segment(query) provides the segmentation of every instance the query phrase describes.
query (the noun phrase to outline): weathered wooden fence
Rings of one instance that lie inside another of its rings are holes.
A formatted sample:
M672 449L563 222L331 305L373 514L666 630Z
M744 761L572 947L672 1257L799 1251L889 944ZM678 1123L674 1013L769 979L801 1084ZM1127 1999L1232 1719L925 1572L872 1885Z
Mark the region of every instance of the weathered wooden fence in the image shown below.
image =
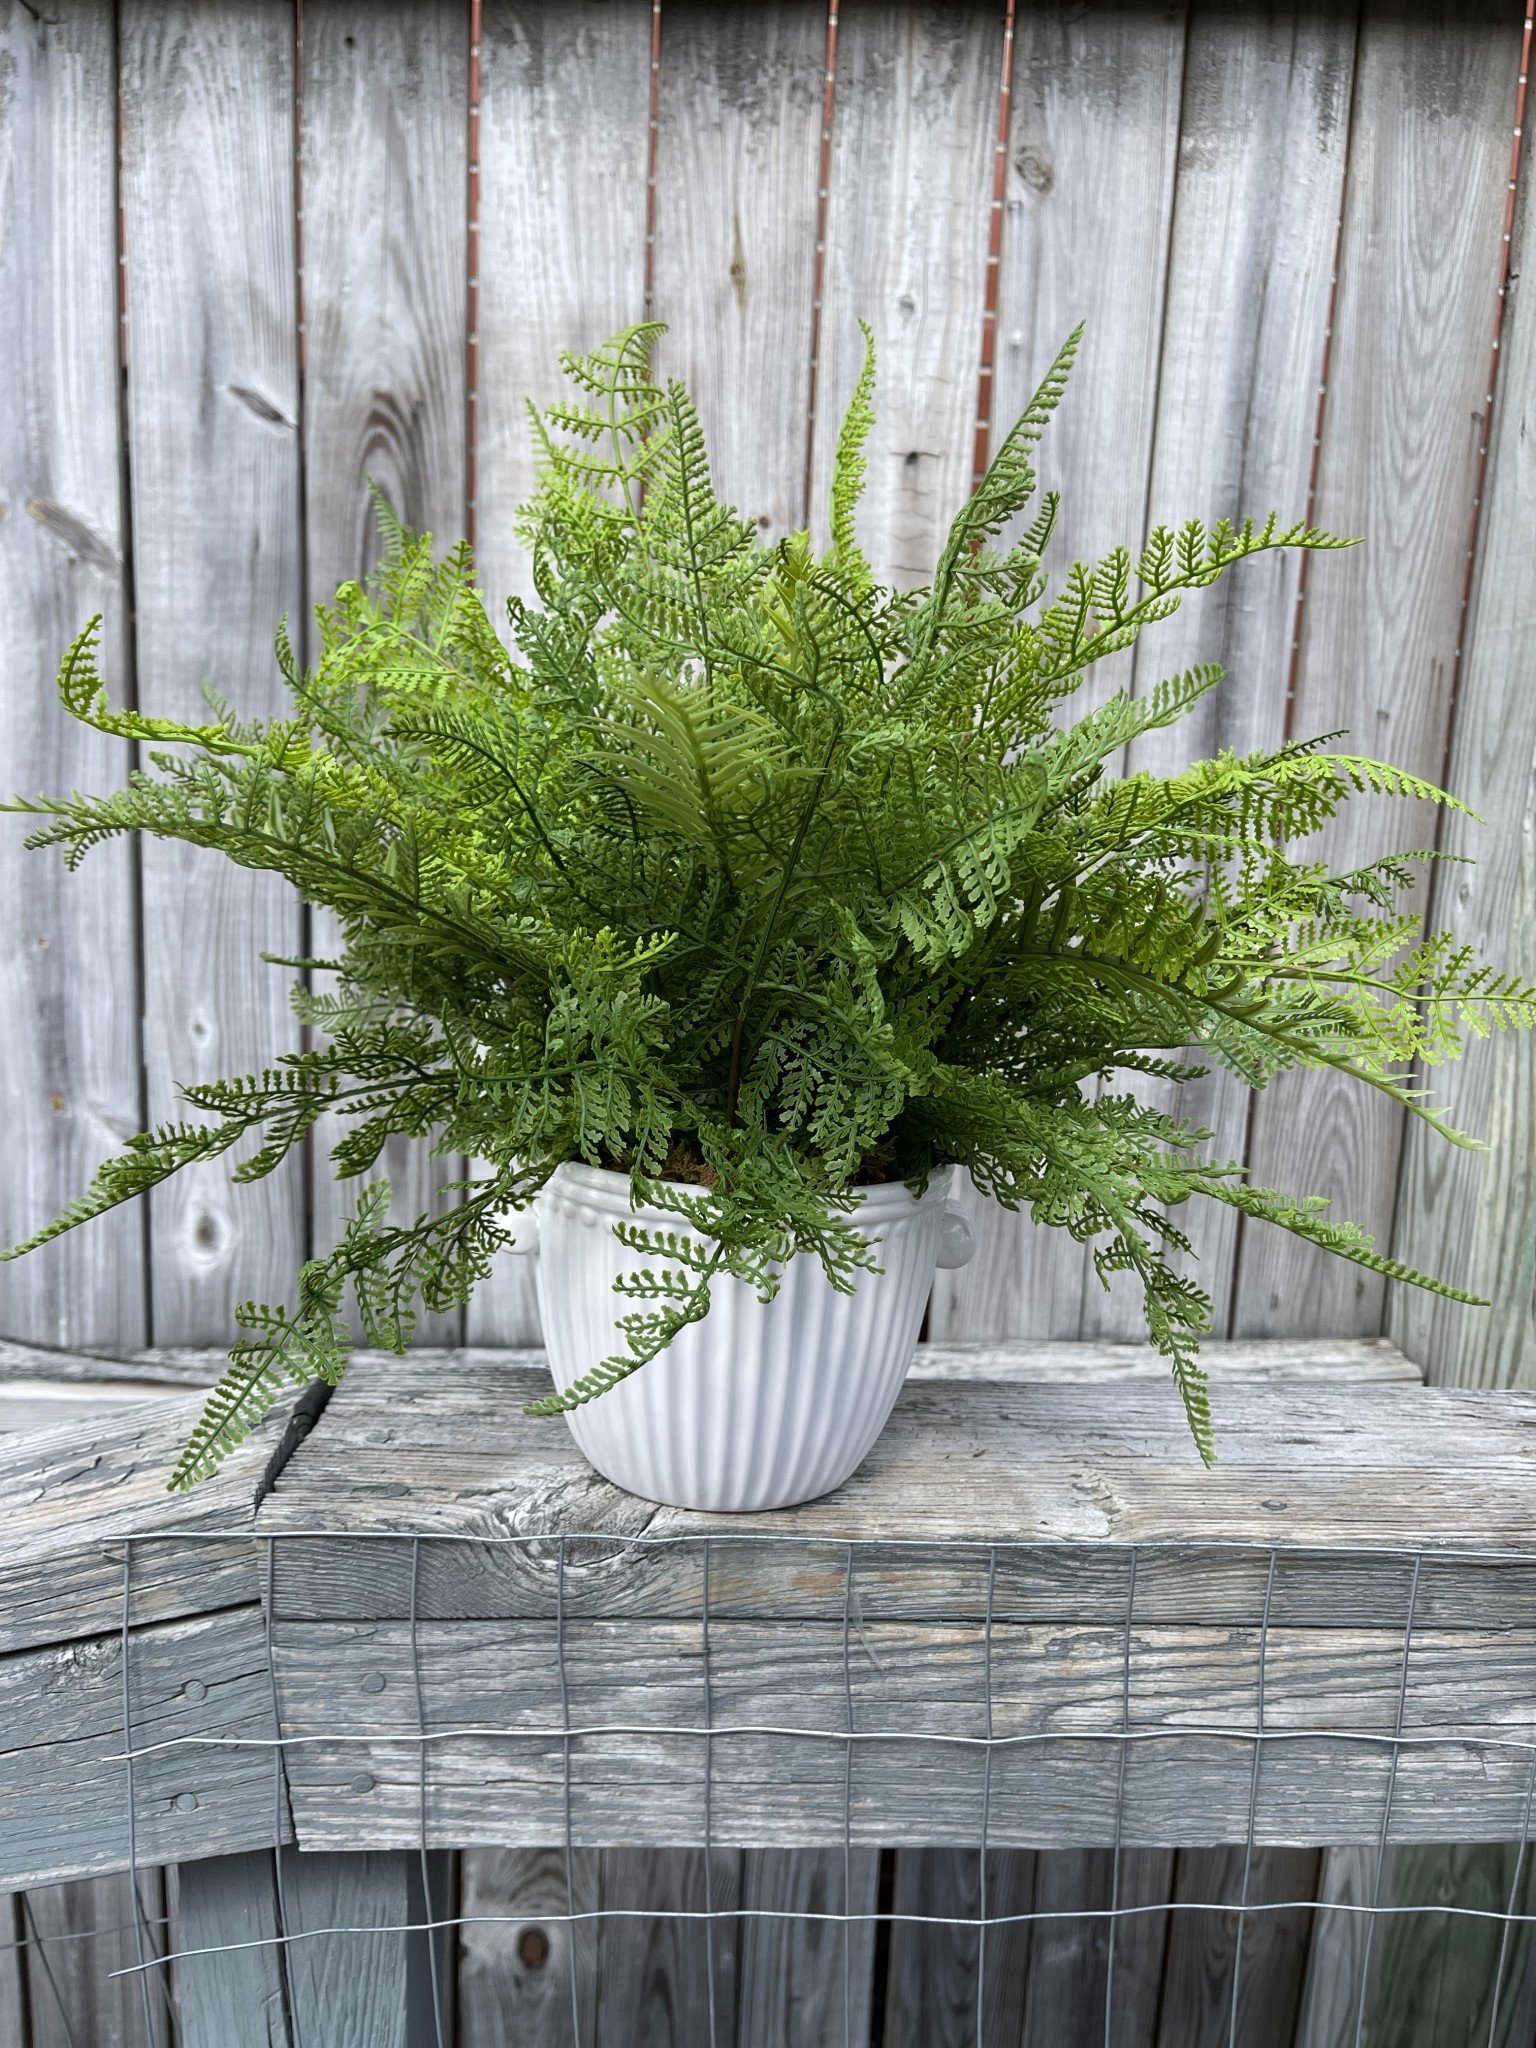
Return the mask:
M867 317L881 346L880 413L862 530L879 567L915 579L986 450L1065 331L1086 318L1088 343L1045 463L1066 494L1059 558L1138 540L1152 518L1279 509L1369 537L1352 555L1259 566L1149 639L1130 680L1221 658L1234 680L1167 744L1208 749L1348 726L1361 746L1456 787L1488 821L1446 825L1444 846L1480 862L1437 871L1429 915L1536 974L1536 678L1530 670L1536 467L1524 421L1536 383L1536 319L1518 298L1527 208L1513 178L1525 35L1519 0L1443 5L834 5L613 0L558 5L0 0L0 780L22 791L119 781L127 753L65 722L51 680L66 639L99 609L111 686L155 711L188 709L204 676L252 710L277 704L270 631L369 562L365 474L438 535L472 534L491 596L526 587L511 517L532 475L521 400L551 392L555 357L647 312L671 323L663 357L698 393L722 486L773 533L820 519L831 444ZM0 830L0 1234L14 1239L62 1203L122 1136L175 1108L175 1082L258 1066L290 1041L284 977L255 958L306 943L305 913L281 888L172 848L103 848L74 880ZM1494 1386L1536 1378L1536 1059L1507 1044L1448 1078L1455 1114L1499 1139L1492 1158L1422 1147L1392 1110L1308 1076L1282 1080L1254 1105L1213 1079L1199 1113L1259 1177L1327 1193L1396 1250L1494 1296L1480 1315L1425 1303L1226 1215L1202 1235L1201 1268L1229 1337L1391 1335L1436 1378ZM338 1227L329 1183L301 1167L235 1193L215 1168L0 1273L0 1333L28 1344L110 1350L223 1342L237 1299L284 1293L305 1247ZM1134 1332L1135 1304L1099 1290L1078 1249L988 1212L981 1258L935 1292L933 1335L1100 1339ZM457 1322L428 1323L424 1341L534 1342L532 1306L516 1269ZM465 1864L466 1892L510 1898L538 1874L489 1853ZM897 1889L948 1883L941 1857L901 1853ZM401 1207L421 1206L433 1168L390 1157ZM1362 803L1334 851L1376 844L1382 813ZM1174 1880L1198 1897L1210 1852L1186 1851ZM1357 1879L1337 1855L1322 1880L1342 1893ZM1394 818L1409 844L1436 826Z

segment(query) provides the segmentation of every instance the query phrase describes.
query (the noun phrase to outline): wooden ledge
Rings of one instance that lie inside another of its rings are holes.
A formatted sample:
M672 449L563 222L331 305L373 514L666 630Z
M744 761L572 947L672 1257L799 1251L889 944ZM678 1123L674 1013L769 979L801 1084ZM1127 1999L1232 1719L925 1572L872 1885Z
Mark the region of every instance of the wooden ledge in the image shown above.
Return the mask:
M864 1469L838 1493L800 1510L741 1517L692 1515L635 1500L592 1475L562 1425L524 1418L521 1403L544 1385L536 1353L363 1357L255 1508L281 1423L244 1447L211 1487L178 1500L161 1489L200 1398L185 1393L0 1448L0 1743L1 1884L39 1883L122 1866L127 1848L122 1651L127 1538L129 1690L138 1854L167 1861L271 1843L277 1788L287 1829L306 1848L379 1848L433 1846L561 1840L568 1727L574 1840L669 1844L703 1840L707 1749L711 1840L790 1847L840 1843L850 1752L854 1842L975 1842L983 1805L997 1845L1080 1846L1121 1838L1128 1843L1243 1841L1272 1842L1337 1842L1391 1840L1502 1839L1521 1833L1536 1745L1536 1396L1427 1389L1389 1347L1243 1347L1216 1359L1219 1466L1201 1468L1171 1386L1133 1347L1015 1346L967 1353L991 1378L948 1378L964 1360L934 1348ZM1252 1768L1262 1669L1265 1720L1259 1774ZM272 1749L274 1688L285 1749Z
M210 1348L163 1347L113 1355L27 1345L0 1338L0 1434L81 1423L91 1414L162 1397L173 1388L211 1385L227 1364L227 1353ZM1148 1343L995 1340L922 1345L912 1368L917 1378L1053 1380L1166 1378L1166 1364ZM1214 1378L1334 1378L1401 1383L1418 1383L1422 1373L1385 1339L1259 1340L1216 1343L1206 1347L1206 1363ZM412 1355L450 1375L467 1363L502 1362L542 1366L541 1350L421 1349ZM385 1363L385 1354L361 1352L359 1359Z
M615 1535L761 1532L847 1541L917 1537L937 1542L1159 1543L1524 1546L1536 1478L1536 1396L1425 1388L1416 1378L1361 1379L1217 1367L1217 1466L1202 1467L1165 1371L1150 1379L1138 1366L1066 1377L1059 1371L1066 1346L1049 1346L1042 1373L1028 1376L1022 1346L1007 1377L910 1380L866 1465L839 1491L801 1508L764 1514L700 1515L641 1502L598 1479L560 1424L526 1418L521 1408L548 1384L528 1354L459 1353L449 1374L432 1354L359 1361L281 1477L259 1520L263 1532L398 1530L452 1536L611 1530Z

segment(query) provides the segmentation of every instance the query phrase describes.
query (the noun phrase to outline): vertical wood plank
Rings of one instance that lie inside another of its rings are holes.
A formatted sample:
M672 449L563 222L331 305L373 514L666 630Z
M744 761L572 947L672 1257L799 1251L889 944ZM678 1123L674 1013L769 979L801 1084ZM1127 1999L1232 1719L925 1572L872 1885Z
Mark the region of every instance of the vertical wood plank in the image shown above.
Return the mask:
M1178 147L1186 9L1172 5L1088 11L1064 3L1027 10L1018 26L1000 274L994 442L1011 426L1072 327L1087 324L1074 381L1039 451L1042 487L1060 487L1064 499L1052 553L1058 581L1074 558L1094 559L1118 542L1136 543L1145 524Z
M325 0L304 11L302 176L305 349L304 417L307 573L311 599L324 601L340 581L364 575L378 556L366 479L378 482L406 521L450 544L464 526L467 296L467 17L464 10ZM395 1191L391 1214L406 1221L435 1206L460 1167L406 1141L390 1141L379 1169ZM316 1160L313 1231L321 1247L334 1242L362 1183L337 1184ZM422 1314L415 1334L421 1343L454 1342L461 1334L462 1316ZM323 953L331 926L317 915L315 944Z
M24 1955L23 1895L13 1893L0 1904L0 2039L24 2042L27 2023L27 1967Z
M127 747L81 728L60 706L52 682L63 649L93 613L103 613L102 673L118 702L127 690L117 307L114 11L104 3L43 11L11 2L0 18L0 361L8 365L0 425L0 752L5 795L116 787L127 775ZM97 1163L141 1126L135 856L123 842L98 848L80 878L69 877L56 853L26 852L22 819L0 818L0 897L11 909L0 923L0 1122L7 1135L7 1168L0 1180L0 1237L10 1243L30 1234L80 1192ZM125 1209L0 1270L0 1327L17 1338L58 1346L147 1342L143 1216Z
M429 1851L424 1859L416 1854L407 1859L407 1919L413 1930L406 1942L405 2048L446 2048L457 2041L457 1928L452 1924L459 1893L458 1855L452 1851Z
M838 429L862 361L861 317L872 325L879 355L875 426L867 450L867 481L858 517L859 537L878 576L907 587L929 576L945 531L969 492L982 315L985 296L990 161L996 126L1003 46L1001 10L990 6L920 8L853 0L840 13L819 341L818 393L808 518L820 545L827 540L827 503ZM941 1274L930 1313L935 1334L970 1330Z
M732 1912L741 1901L741 1850L713 1850L710 1855L708 1891L704 1850L606 1850L601 1852L599 1906L616 1917L598 1922L596 1983L599 2006L597 2039L644 2041L648 2048L700 2048L712 2039L726 2044L735 2038L740 1927L736 1921L649 1917L660 1912L702 1913L709 1902L715 1912Z
M1435 874L1431 929L1446 929L1523 978L1536 981L1536 682L1530 650L1536 643L1536 601L1528 571L1536 534L1536 437L1531 431L1536 378L1536 289L1523 275L1532 241L1532 170L1527 156L1521 178L1474 597L1463 667L1448 782L1487 822L1449 816L1443 837L1447 852L1475 863L1441 867ZM1456 1125L1489 1143L1486 1153L1452 1149L1411 1123L1405 1148L1394 1255L1488 1297L1489 1309L1463 1308L1409 1288L1393 1287L1388 1300L1388 1333L1439 1383L1511 1387L1536 1381L1536 1046L1524 1035L1474 1042L1465 1061L1429 1076Z
M1215 3L1191 11L1149 502L1149 523L1268 514L1300 519L1306 507L1347 144L1356 24L1352 7L1325 13L1305 5L1241 11ZM1131 751L1128 770L1174 773L1192 758L1282 743L1300 558L1280 555L1260 559L1186 604L1139 645L1133 667L1138 692L1201 661L1220 661L1230 679L1175 728L1144 736ZM1241 1160L1248 1140L1249 1095L1233 1075L1215 1069L1206 1080L1184 1086L1138 1083L1142 1098L1212 1131L1212 1156ZM1177 1220L1195 1238L1196 1260L1173 1256L1213 1297L1215 1331L1229 1329L1237 1228L1234 1211L1190 1204ZM1140 1289L1119 1282L1109 1291L1087 1285L1081 1335L1136 1338L1145 1333Z
M1056 582L1076 556L1096 557L1120 541L1134 546L1144 533L1179 126L1186 9L1172 5L1090 11L1057 3L1022 13L1018 28L998 305L994 445L1022 409L1063 339L1080 320L1088 326L1074 382L1041 449L1041 486L1063 489L1062 515L1050 558ZM1080 1334L1086 1289L1098 1287L1081 1247L995 1205L974 1203L979 1253L964 1273L938 1275L928 1324L934 1338L1016 1335L1068 1337ZM1128 656L1104 664L1093 691L1130 681Z
M870 2036L874 1921L842 1927L813 1919L742 1917L736 2048L862 2048ZM842 1851L782 1851L759 1849L743 1852L742 1908L783 1914L874 1913L877 1901L879 1852L858 1850L851 1857L846 1885Z
M287 1933L298 1936L287 1947L288 1980L295 2035L304 2043L323 2043L325 2048L406 2048L406 1935L381 1930L400 1928L408 1918L410 1851L357 1854L283 1853L283 1897Z
M1320 566L1309 584L1292 723L1297 736L1347 727L1354 750L1384 757L1433 781L1441 777L1502 227L1520 36L1518 13L1492 5L1404 12L1372 0L1363 13L1332 359L1316 504L1319 524L1368 535L1368 545ZM1403 1120L1386 1098L1329 1074L1284 1075L1256 1101L1249 1166L1258 1182L1329 1196L1384 1244L1389 1242ZM1276 1231L1257 1226L1241 1230L1235 1335L1365 1334L1382 1327L1384 1282ZM1348 868L1393 847L1432 845L1435 820L1412 806L1361 796L1317 843L1332 862Z
M515 513L535 486L534 452L524 400L546 403L563 394L558 352L588 349L643 315L644 296L645 176L651 12L645 0L588 0L566 7L488 5L482 29L476 518L477 562L489 613L504 632L506 597L532 595L530 564L513 530ZM474 1344L528 1344L540 1339L532 1267L527 1259L503 1256L468 1305L466 1335Z
M1179 1852L1173 1895L1176 1901L1210 1903L1212 1912L1171 1914L1156 2042L1159 2048L1226 2048L1232 2036L1234 1974L1238 1972L1238 1903L1243 1895L1243 1847ZM1234 2036L1248 2048L1292 2048L1306 1965L1312 1913L1304 1905L1295 1911L1257 1913L1244 1920ZM1321 1861L1317 1850L1273 1848L1254 1851L1247 1896L1254 1907L1313 1897Z
M858 517L859 538L878 577L906 586L930 577L944 532L970 491L978 354L984 301L990 160L996 126L1002 35L997 7L909 8L856 0L840 16L809 517L819 547L828 542L827 507L838 429L864 357L860 317L873 327L878 353L877 420L867 448L867 482Z
M463 1852L460 1951L458 1980L460 2048L500 2048L511 2041L532 2048L582 2048L596 2039L596 1922L561 1920L568 1910L564 1850L552 1848L535 1850L478 1850ZM591 1911L598 1904L598 1851L573 1852L569 1898L576 1912Z
M1442 844L1469 865L1444 866L1435 873L1430 929L1445 929L1525 979L1536 979L1536 699L1529 650L1536 613L1528 587L1528 564L1536 527L1536 473L1527 426L1536 378L1536 308L1526 301L1521 282L1532 232L1530 159L1524 156L1515 218L1473 601L1467 632L1447 781L1487 822L1448 817ZM1464 1062L1428 1076L1455 1123L1488 1143L1487 1152L1453 1150L1410 1123L1404 1150L1394 1242L1396 1256L1476 1290L1491 1306L1472 1310L1396 1285L1387 1292L1388 1332L1441 1383L1482 1387L1536 1383L1536 1053L1524 1036L1474 1042ZM1481 1923L1403 1923L1418 1939L1388 1941L1377 2002L1383 2048L1488 2038L1514 2043L1536 2032L1536 1976L1527 1935L1516 1936L1507 1964L1506 2013L1485 2010L1498 1960ZM1508 1850L1488 1847L1423 1852L1397 1860L1395 1893L1416 1880L1420 1896L1447 1893L1503 1910L1509 1895ZM1458 2003L1477 2015L1458 2029Z
M179 2048L289 2048L277 1927L273 1858L269 1851L202 1859L179 1867L174 1942L176 1950L222 1949L222 1953L188 1956L175 1966Z
M131 1894L126 1873L110 1877L35 1890L26 1895L23 1911L28 1935L27 1970L29 1997L30 2048L146 2048L170 2048L170 1985L167 1972L155 1971L147 1977L148 2033L145 2020L146 2000L139 1975L113 1975L137 1963ZM157 1871L139 1875L146 1919L146 1957L164 1951L163 1930L152 1923L164 1914L164 1890Z
M746 8L683 2L664 8L657 138L653 310L670 327L657 364L686 382L700 410L717 492L772 536L804 525L805 414L810 355L818 174L825 64L825 15L819 7L771 0Z
M980 1933L957 1925L922 1925L898 1918L891 1925L885 2025L886 2048L970 2048L978 2042L977 2006ZM940 1920L980 1917L980 1857L974 1850L927 1849L897 1851L893 1913ZM1016 2043L1025 1989L1030 1942L1027 1922L987 1931L981 2036L987 2045ZM987 1916L1030 1912L1040 1859L1030 1852L988 1852Z
M1520 2048L1532 2038L1536 1988L1530 1925L1513 1925L1506 1948L1501 1921L1472 1915L1530 1914L1536 1899L1536 1867L1528 1850L1516 1884L1516 1845L1458 1844L1400 1849L1391 1856L1388 1897L1393 1905L1426 1907L1425 1913L1401 1913L1376 1928L1378 1959L1369 2007L1369 2048L1509 2048ZM1450 1904L1466 1909L1469 1917L1453 1918L1433 1910ZM1492 2007L1496 1981L1500 1992L1498 2012ZM1502 1980L1499 1965L1501 1948L1505 1950Z
M513 529L514 515L535 486L535 454L524 401L546 404L569 391L556 360L561 349L589 349L643 315L646 153L651 20L648 0L588 0L556 9L488 0L482 31L479 264L479 387L477 401L477 558L493 619L501 626L506 596L532 597L531 567Z
M1399 1913L1375 1922L1367 1961L1368 1916L1363 1912L1318 1914L1294 2048L1355 2048L1362 1972L1368 1969L1363 2040L1367 2048L1522 2048L1536 2025L1536 1954L1528 1926L1514 1925L1505 1958L1497 2015L1492 2002L1504 1932L1498 1920L1436 1914L1434 1907L1460 1906L1474 1914L1503 1914L1530 1915L1536 1900L1536 1868L1528 1851L1515 1889L1516 1845L1456 1844L1389 1851L1380 1886L1380 1902L1387 1907L1424 1907L1427 1911ZM1375 1849L1334 1849L1325 1854L1319 1899L1365 1907L1377 1900Z
M286 707L270 644L277 619L299 602L297 388L293 234L291 21L268 6L128 3L120 11L130 447L140 703L153 714L195 718L206 712L200 686L206 677L243 713L271 715ZM193 849L146 839L143 845L146 1063L150 1117L156 1122L184 1115L178 1084L259 1070L298 1041L288 1009L289 972L262 965L261 953L294 954L302 941L299 908L288 886ZM246 1189L231 1186L227 1161L187 1170L151 1196L153 1335L161 1343L226 1342L239 1300L285 1298L304 1252L302 1165L298 1158Z
M1322 1860L1317 1896L1320 1910L1315 1914L1295 2035L1295 2048L1352 2048L1368 1924L1365 1913L1351 1909L1370 1905L1374 1894L1376 1850L1352 1847L1330 1849Z
M365 480L377 481L407 520L449 541L462 532L464 488L468 30L459 12L327 0L305 9L302 162L308 559L311 592L318 602L338 581L366 573L378 556Z
M1037 1860L1035 1910L1045 1916L1033 1925L1020 2048L1053 2048L1056 2043L1097 2041L1104 2035L1111 1924L1107 1917L1073 1918L1084 1911L1102 1916L1115 1897L1113 1852L1106 1850L1042 1853ZM1143 1911L1120 1920L1114 1931L1113 2040L1117 2048L1154 2048L1167 1933L1166 1915ZM1125 1907L1156 1906L1170 1898L1174 1863L1173 1851L1141 1849L1121 1853L1118 1900Z

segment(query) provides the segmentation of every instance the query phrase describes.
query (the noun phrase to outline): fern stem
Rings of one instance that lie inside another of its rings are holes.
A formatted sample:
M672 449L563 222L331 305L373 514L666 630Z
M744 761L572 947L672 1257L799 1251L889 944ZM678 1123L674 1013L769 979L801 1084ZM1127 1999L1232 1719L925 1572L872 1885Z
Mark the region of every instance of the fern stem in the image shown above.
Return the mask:
M737 1124L737 1113L742 1070L743 1045L747 1019L742 1015L737 1018L732 1034L726 1108L726 1119L728 1127L735 1128Z

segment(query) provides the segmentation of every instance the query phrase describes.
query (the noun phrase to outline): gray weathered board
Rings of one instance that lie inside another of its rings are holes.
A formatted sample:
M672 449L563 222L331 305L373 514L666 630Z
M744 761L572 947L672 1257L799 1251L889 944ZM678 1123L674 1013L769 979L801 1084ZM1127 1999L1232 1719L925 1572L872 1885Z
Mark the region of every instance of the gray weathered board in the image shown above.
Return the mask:
M185 1395L13 1442L0 1481L9 1544L0 1572L6 1639L6 1882L31 1883L123 1867L129 1852L122 1704L127 1643L137 1853L152 1862L264 1846L291 1820L301 1847L336 1850L416 1845L542 1844L565 1831L564 1728L590 1729L571 1743L570 1824L576 1842L693 1845L705 1837L704 1694L713 1706L708 1836L716 1845L831 1846L842 1842L845 1781L854 1843L978 1841L983 1797L995 1845L1092 1846L1120 1836L1126 1844L1241 1842L1247 1836L1261 1643L1267 1730L1253 1821L1256 1842L1375 1841L1391 1784L1391 1839L1498 1838L1520 1833L1536 1724L1535 1397L1229 1373L1217 1387L1223 1462L1201 1468L1170 1388L1139 1378L914 1381L864 1469L833 1497L792 1512L717 1518L646 1505L594 1477L565 1430L521 1415L543 1374L492 1353L462 1353L449 1375L435 1358L360 1359L252 1515L275 1424L187 1503L158 1488L197 1402ZM989 1684L997 1745L985 1772L979 1738Z

